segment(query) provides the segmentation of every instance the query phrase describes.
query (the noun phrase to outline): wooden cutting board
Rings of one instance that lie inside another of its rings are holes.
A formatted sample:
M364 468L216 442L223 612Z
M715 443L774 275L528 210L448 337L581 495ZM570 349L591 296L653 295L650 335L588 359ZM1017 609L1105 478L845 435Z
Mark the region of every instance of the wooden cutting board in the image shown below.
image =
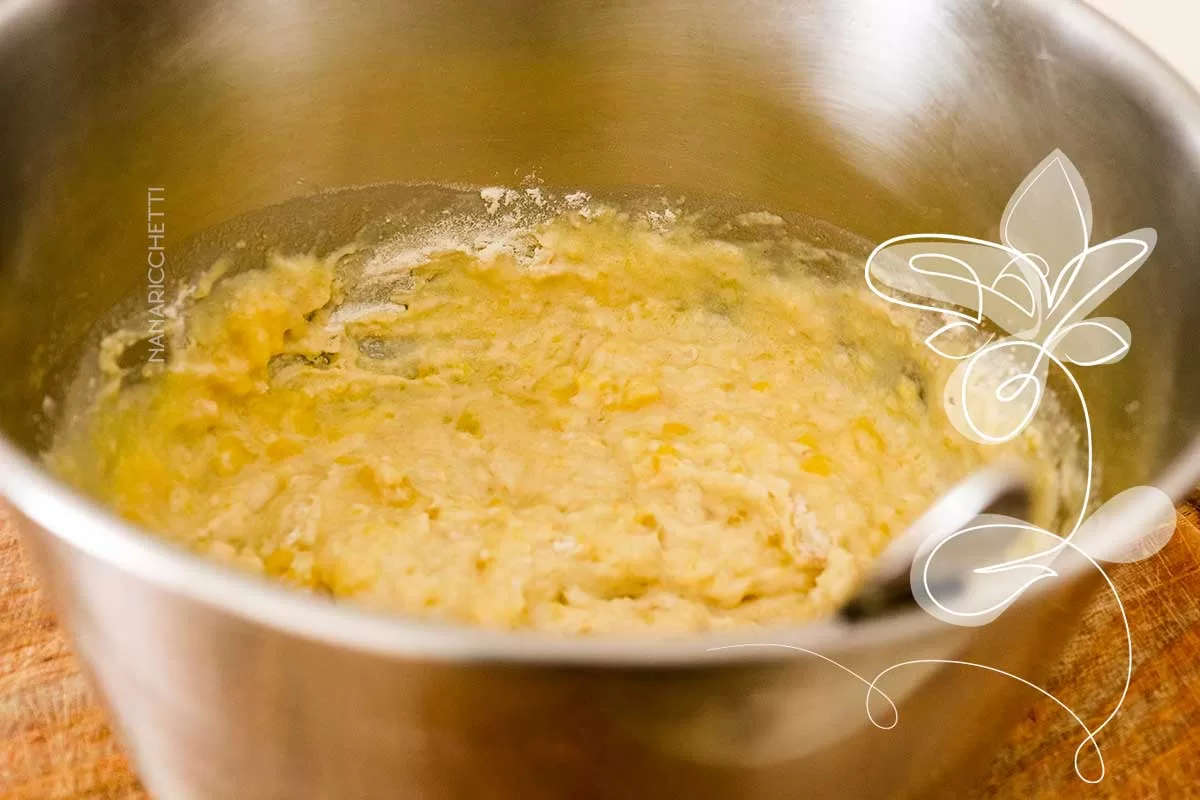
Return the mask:
M980 778L975 798L1168 798L1193 796L1200 782L1200 594L1200 497L1196 497L1180 508L1178 533L1162 553L1147 561L1115 568L1111 574L1125 603L1134 637L1135 665L1131 687L1120 716L1098 736L1109 774L1100 784L1090 787L1073 774L1074 751L1085 735L1057 705L1030 691L1030 711ZM0 798L7 800L57 800L61 798L145 798L145 794L107 728L103 711L98 707L38 590L13 530L0 507ZM1086 613L1080 630L1069 643L1046 687L1094 723L1105 717L1124 681L1126 666L1120 621L1110 596L1099 596Z

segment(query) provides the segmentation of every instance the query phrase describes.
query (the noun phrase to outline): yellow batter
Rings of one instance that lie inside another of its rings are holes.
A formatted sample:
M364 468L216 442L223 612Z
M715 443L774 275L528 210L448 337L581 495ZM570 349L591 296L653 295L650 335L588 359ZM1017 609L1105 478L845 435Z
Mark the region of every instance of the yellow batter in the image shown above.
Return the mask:
M1059 479L1039 458L1045 441L1037 426L1006 447L981 447L956 434L939 407L944 366L924 349L910 325L852 282L842 284L781 265L758 249L700 237L683 222L658 228L607 210L596 214L567 213L526 233L528 251L453 249L429 256L370 313L347 314L335 258L273 257L266 268L219 279L185 309L167 369L108 389L81 420L61 437L48 458L55 469L125 517L210 556L304 587L401 612L509 628L527 627L568 632L693 631L815 617L845 598L874 555L943 490L986 460L1017 457L1030 461L1051 498ZM110 339L103 357L112 365L119 339Z

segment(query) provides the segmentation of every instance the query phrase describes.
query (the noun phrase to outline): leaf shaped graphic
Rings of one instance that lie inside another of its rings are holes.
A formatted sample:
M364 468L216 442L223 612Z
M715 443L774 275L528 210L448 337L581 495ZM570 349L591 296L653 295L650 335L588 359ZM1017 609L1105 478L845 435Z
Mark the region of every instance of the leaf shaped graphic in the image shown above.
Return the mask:
M923 609L940 620L958 626L980 626L993 621L1035 584L1058 575L1050 565L1058 550L1052 545L1058 538L1045 531L1013 517L986 514L975 517L967 526L947 537L926 542L919 548L910 573L910 583L914 596ZM1050 548L1042 537L1049 537Z
M866 263L867 284L875 294L892 303L921 310L940 312L978 324L986 317L1008 333L1030 336L1039 326L1046 293L1036 260L1002 245L974 238L931 234L919 234L893 238L876 248Z
M1157 235L1154 229L1145 228L1135 231L1091 247L1074 257L1065 267L1052 286L1047 315L1047 324L1058 329L1085 318L1122 285L1143 265L1157 244Z
M969 339L965 341L954 333L966 331L973 333L977 332L978 328L974 323L968 320L954 319L929 335L924 342L930 349L945 358L953 360L959 360L969 358L977 353L990 342L990 338L982 344L973 343Z
M1131 332L1124 322L1116 318L1094 318L1072 324L1063 330L1050 349L1059 358L1081 366L1092 366L1111 363L1121 360L1131 347Z
M1003 214L1000 228L1001 242L1019 252L1037 254L1043 261L1045 278L1051 285L1065 265L1088 248L1092 230L1092 206L1086 184L1075 166L1061 150L1055 150L1028 175L1014 193Z
M1030 323L1036 322L1039 316L1039 297L1038 290L1040 283L1035 280L1031 281L1019 272L1011 271L1011 267L1015 267L1020 261L1010 262L1010 268L1000 274L990 285L993 290L1009 300L1023 316L1027 318ZM1020 330L1010 330L1009 333L1020 333Z
M1008 441L1020 434L1034 418L1045 390L1049 359L1039 343L1012 337L989 344L970 358L959 363L947 381L944 390L944 406L950 420L959 432L977 443L992 444Z
M1152 556L1168 543L1175 531L1177 522L1174 505L1168 495L1158 488L1150 486L1136 486L1114 496L1089 517L1079 528L1071 539L1075 546L1095 560L1116 563L1132 563Z
M982 575L1018 575L1023 587L1043 578L1055 577L1059 574L1055 570L1048 566L1034 562L1025 562L1017 560L989 566L977 568L974 573Z

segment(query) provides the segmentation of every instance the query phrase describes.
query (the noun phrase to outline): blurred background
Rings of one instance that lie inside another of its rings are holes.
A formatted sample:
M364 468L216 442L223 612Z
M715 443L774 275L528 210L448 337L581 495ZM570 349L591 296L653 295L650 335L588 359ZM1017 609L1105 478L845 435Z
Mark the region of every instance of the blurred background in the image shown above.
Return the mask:
M1149 44L1195 84L1200 86L1200 50L1197 46L1197 32L1200 28L1200 4L1190 0L1087 0L1094 6L1121 24L1145 42Z

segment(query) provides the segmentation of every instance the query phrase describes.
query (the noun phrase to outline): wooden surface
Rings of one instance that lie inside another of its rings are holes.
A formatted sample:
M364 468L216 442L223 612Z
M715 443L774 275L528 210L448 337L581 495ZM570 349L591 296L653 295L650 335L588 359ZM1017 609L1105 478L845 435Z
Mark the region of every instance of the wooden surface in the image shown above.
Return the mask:
M1082 783L1073 772L1074 750L1085 736L1064 711L1030 691L1031 709L979 780L977 798L1180 798L1193 796L1200 784L1200 551L1200 517L1195 503L1182 507L1177 535L1163 552L1148 561L1114 569L1112 575L1126 605L1134 637L1135 672L1122 713L1098 737L1107 765L1108 776L1096 787ZM10 525L0 517L0 796L6 800L55 800L59 798L140 798L145 796L105 726L105 722L37 590ZM1111 597L1101 596L1089 608L1078 634L1071 639L1047 687L1093 725L1107 715L1124 681L1126 662L1119 619ZM1084 759L1084 766L1095 769L1095 761Z

